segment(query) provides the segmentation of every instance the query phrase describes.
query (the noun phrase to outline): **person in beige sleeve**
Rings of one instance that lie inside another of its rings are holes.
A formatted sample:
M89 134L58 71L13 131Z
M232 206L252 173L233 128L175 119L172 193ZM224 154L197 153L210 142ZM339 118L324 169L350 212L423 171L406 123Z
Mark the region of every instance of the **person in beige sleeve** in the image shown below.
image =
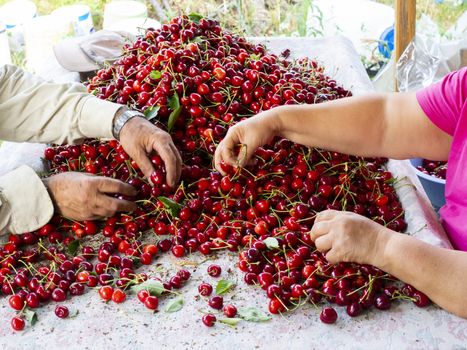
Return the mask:
M147 155L155 150L165 162L168 184L173 187L179 180L182 163L180 156L169 134L147 121L142 114L129 110L124 106L99 99L87 93L85 87L80 84L60 84L47 82L14 66L0 66L0 139L6 141L52 143L60 144L79 143L88 138L117 138L127 153L135 160L147 178L154 169ZM132 196L136 194L133 187L119 180L77 172L69 172L42 179L28 166L22 166L0 177L0 233L21 233L33 231L50 221L55 209L66 217L77 220L85 220L111 216L120 211L133 211L136 207L133 202L112 197L116 193Z

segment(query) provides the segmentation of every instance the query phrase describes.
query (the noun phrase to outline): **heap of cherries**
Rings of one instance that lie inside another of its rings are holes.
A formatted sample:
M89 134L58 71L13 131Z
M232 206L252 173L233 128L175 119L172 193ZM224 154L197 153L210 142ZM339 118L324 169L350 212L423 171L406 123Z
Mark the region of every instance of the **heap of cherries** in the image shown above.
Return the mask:
M417 165L417 169L426 174L429 175L445 180L446 179L447 167L447 162L443 161L435 161L431 160L423 159L422 165L418 166Z
M268 53L264 47L222 29L216 21L195 16L180 16L156 30L149 29L133 44L125 46L122 57L112 65L99 71L88 85L88 90L99 98L117 102L144 112L148 119L170 132L184 160L181 183L176 189L166 185L164 164L157 154L151 155L151 161L156 169L149 180L144 177L136 164L116 141L87 140L83 145L56 146L47 148L44 156L50 166L50 175L70 171L79 171L121 179L139 190L135 200L139 207L132 214L119 214L102 221L74 222L58 215L39 230L9 237L9 241L0 250L0 288L18 314L12 321L13 330L23 329L31 311L50 301L63 303L68 298L81 295L89 288L96 288L103 301L124 302L132 288L151 282L161 286L155 294L148 288L137 291L137 298L150 310L157 310L160 297L182 286L190 277L190 271L182 270L168 280L138 272L138 267L151 264L164 252L171 251L174 256L181 257L198 252L207 255L223 249L238 254L238 267L244 274L244 282L249 285L259 285L269 297L269 311L274 314L285 312L306 304L325 305L319 318L326 323L335 323L338 314L329 304L346 307L347 313L353 317L372 307L386 311L396 299L407 299L422 307L430 302L425 295L373 266L344 263L330 265L309 238L316 213L326 209L354 211L399 232L405 231L404 212L392 186L395 179L384 167L386 159L366 159L302 146L283 139L275 139L257 150L254 164L240 170L222 164L227 175L223 176L213 168L213 153L230 126L259 112L284 104L319 103L344 97L351 94L324 74L323 68L314 61L303 59L295 61ZM222 309L226 316L237 314L234 305L223 307L221 297L215 296L208 301L213 309ZM213 287L203 282L198 288L202 296L210 295ZM211 327L216 319L213 313L203 316L203 323ZM61 306L55 310L58 317L68 317L68 310ZM214 266L208 273L213 276L219 273Z

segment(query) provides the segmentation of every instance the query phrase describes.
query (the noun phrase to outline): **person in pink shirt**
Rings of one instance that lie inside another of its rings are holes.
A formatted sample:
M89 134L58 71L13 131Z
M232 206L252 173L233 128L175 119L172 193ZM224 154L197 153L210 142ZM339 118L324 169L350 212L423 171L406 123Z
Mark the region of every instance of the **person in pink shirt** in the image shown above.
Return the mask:
M373 265L393 275L428 295L430 299L445 309L467 319L467 183L467 67L447 75L443 80L416 93L369 94L364 96L352 97L315 105L290 105L278 107L261 113L230 128L224 140L218 145L215 155L216 168L222 173L221 161L237 167L247 164L257 148L267 143L275 136L280 136L301 144L344 153L368 157L386 157L394 159L405 159L417 157L449 162L446 183L446 205L440 210L441 220L456 251L432 246L406 234L400 234L355 213L327 210L317 214L311 235L318 250L325 253L329 263L350 262ZM234 150L239 143L243 145L244 152L237 156Z

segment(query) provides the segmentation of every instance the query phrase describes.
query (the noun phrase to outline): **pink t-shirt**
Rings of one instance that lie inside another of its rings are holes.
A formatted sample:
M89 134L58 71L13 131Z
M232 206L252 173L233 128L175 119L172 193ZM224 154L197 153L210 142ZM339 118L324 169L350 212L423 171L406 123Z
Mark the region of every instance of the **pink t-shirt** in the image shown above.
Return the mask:
M430 120L438 127L453 137L451 148L448 160L448 166L445 191L446 203L440 210L441 221L454 247L459 250L467 251L467 67L451 73L438 83L417 92L417 98L421 107Z

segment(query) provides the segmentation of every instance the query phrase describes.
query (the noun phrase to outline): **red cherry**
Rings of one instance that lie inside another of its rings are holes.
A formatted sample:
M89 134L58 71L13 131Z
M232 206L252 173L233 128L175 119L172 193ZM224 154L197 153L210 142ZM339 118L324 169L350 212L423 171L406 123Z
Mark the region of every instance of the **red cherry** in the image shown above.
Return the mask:
M214 75L216 79L220 80L224 80L226 76L226 72L223 68L219 67L215 67L213 71L213 75Z
M412 297L415 298L414 304L419 307L425 307L429 305L430 303L430 299L423 293L419 291L414 291Z
M144 302L144 304L147 308L151 310L155 310L158 308L158 304L159 302L157 297L155 296L147 296Z
M145 289L138 291L137 296L138 300L143 303L144 303L147 297L151 295L150 294L148 290L143 290Z
M23 298L22 298L18 295L14 295L9 298L9 303L12 308L18 311L23 309L25 302Z
M269 304L269 311L273 314L277 314L285 311L285 307L283 303L283 302L276 298L272 298L274 299L270 299Z
M223 298L220 296L214 296L209 299L209 306L215 309L219 309L218 310L222 309L223 305Z
M126 294L123 290L119 289L115 289L113 292L112 297L112 301L114 301L116 303L123 303L126 299Z
M112 286L107 285L102 287L99 290L99 294L103 300L108 301L112 299L112 297L114 290Z
M320 320L324 323L328 324L332 324L335 323L338 317L337 313L334 308L330 307L327 307L323 308L320 314Z
M237 312L237 308L233 305L232 304L228 304L224 306L223 310L224 314L229 318L232 318L236 316Z
M208 296L212 294L213 288L210 284L204 282L198 286L198 291L200 295L204 296Z
M183 245L176 245L172 247L172 254L177 257L183 257L185 254L185 249Z
M24 329L25 325L25 320L19 317L13 317L11 321L11 327L16 331L20 331Z
M202 318L202 322L208 327L212 327L215 323L217 320L216 316L212 314L204 314Z
M219 277L221 273L222 270L220 266L218 265L210 265L207 270L208 274L213 277Z
M57 306L55 309L55 313L57 317L62 318L67 318L69 315L69 311L67 307L65 306Z

